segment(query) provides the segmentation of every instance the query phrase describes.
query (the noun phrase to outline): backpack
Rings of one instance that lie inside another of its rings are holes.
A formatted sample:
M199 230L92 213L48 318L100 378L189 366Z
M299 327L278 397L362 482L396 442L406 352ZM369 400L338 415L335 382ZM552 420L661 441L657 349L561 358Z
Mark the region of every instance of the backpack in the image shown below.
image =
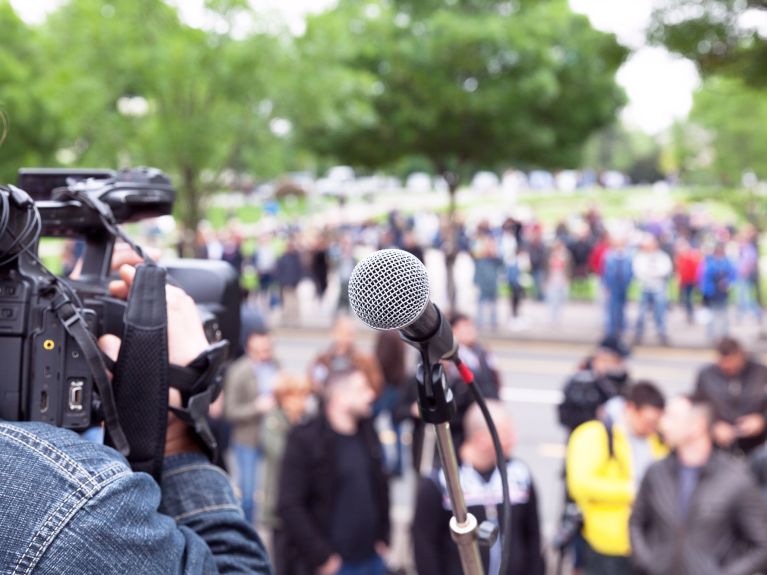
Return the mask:
M571 431L583 423L595 419L597 415L597 409L615 394L609 392L590 370L581 370L568 381L563 391L563 400L558 406L558 418L561 425Z

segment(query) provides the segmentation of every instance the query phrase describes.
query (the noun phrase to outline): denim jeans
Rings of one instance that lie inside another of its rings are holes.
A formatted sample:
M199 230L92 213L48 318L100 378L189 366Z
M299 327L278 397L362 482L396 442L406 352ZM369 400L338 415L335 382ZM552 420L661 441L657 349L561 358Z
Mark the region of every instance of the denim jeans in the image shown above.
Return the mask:
M401 423L395 420L395 411L401 400L403 393L401 389L393 385L385 385L379 397L373 405L373 418L376 419L380 414L385 412L388 414L391 421L392 430L395 435L395 441L393 458L389 449L384 448L384 457L387 472L398 475L402 475L403 465L403 451L401 427Z
M762 311L757 302L755 296L755 289L754 282L748 279L741 278L736 282L737 306L737 316L739 320L745 315L753 314L754 318L761 322L762 315Z
M710 340L715 342L729 334L728 302L725 300L710 303L711 318L707 328L707 334Z
M241 493L242 501L242 507L245 517L248 522L252 523L254 519L256 510L254 500L258 487L258 482L259 464L261 460L261 454L259 449L235 443L233 447L236 461L237 469L238 485Z
M335 575L385 575L386 569L382 559L377 555L375 555L369 559L362 562L354 563L344 563L340 570Z
M683 305L686 313L688 323L692 323L694 320L694 304L693 302L695 286L694 284L680 284L679 289L679 293L680 301Z
M484 299L480 298L478 304L476 322L478 328L483 328L489 324L492 329L497 329L497 307L495 299Z
M625 329L626 320L625 319L626 292L617 291L617 293L610 291L607 298L607 335L621 337Z
M635 332L635 338L640 341L643 336L645 317L648 311L652 309L657 332L660 337L666 337L665 320L667 309L667 304L665 292L661 291L651 291L642 291L640 300L638 316L636 321Z

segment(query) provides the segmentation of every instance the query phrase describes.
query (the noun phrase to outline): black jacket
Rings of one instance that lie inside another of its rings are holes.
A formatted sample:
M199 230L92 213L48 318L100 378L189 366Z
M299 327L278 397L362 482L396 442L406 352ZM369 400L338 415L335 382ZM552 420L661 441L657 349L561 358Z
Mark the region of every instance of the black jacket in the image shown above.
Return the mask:
M739 417L750 414L756 414L767 415L767 367L752 360L748 360L742 372L736 377L727 377L716 364L706 367L699 373L696 386L696 392L707 398L713 405L717 419L733 424ZM767 430L759 436L750 438L741 438L737 440L737 447L747 453L764 442L767 437Z
M634 560L644 573L655 575L751 575L767 568L767 506L744 463L725 453L715 451L706 466L701 470L699 480L690 500L687 519L679 518L678 509L679 462L674 454L650 466L643 480L630 518L630 531Z
M336 483L335 436L325 416L320 415L293 428L288 438L282 465L277 511L282 524L281 532L275 538L275 562L279 575L294 575L313 574L335 551L329 538L335 505ZM359 430L366 442L371 460L372 485L377 498L375 504L378 510L379 523L377 540L389 542L389 503L387 479L384 473L381 446L371 421L363 421Z
M451 538L449 524L452 513L446 506L447 498L446 490L438 478L420 478L412 531L416 566L418 575L462 575L460 558L457 547ZM519 460L511 459L507 465L512 506L511 551L509 570L505 575L544 575L545 569L541 546L540 530L536 493L528 467ZM498 524L503 523L502 496L499 473L494 478L498 484L484 484L470 467L463 466L460 473L462 488L467 507L480 523L488 518L488 511L497 517ZM484 566L487 572L489 560L488 548L480 547Z

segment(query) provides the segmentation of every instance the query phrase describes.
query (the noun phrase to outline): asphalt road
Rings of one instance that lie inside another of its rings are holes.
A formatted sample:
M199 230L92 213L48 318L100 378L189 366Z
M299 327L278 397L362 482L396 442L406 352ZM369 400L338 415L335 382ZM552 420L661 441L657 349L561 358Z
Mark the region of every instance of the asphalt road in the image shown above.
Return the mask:
M487 342L494 354L503 382L502 398L507 402L514 418L517 437L516 456L527 462L531 468L537 485L544 536L549 539L556 528L562 500L561 472L565 448L565 435L557 423L555 406L560 400L563 382L589 350L589 346L556 343L524 342L496 339ZM661 348L641 348L630 358L630 369L633 379L648 379L656 382L668 396L689 391L698 368L713 358L710 352ZM304 372L313 357L329 344L329 334L321 330L277 330L275 334L276 352L284 367L290 371ZM407 524L412 513L414 476L410 472L392 486L393 520L396 530L393 545L393 564L406 563L408 558ZM364 349L370 349L373 339L371 331L361 330L359 344ZM390 439L382 420L382 437L387 443Z

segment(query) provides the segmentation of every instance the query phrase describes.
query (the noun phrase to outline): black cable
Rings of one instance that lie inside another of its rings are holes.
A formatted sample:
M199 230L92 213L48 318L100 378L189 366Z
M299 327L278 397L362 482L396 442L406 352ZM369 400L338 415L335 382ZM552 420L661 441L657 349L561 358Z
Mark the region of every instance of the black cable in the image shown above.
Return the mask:
M508 572L511 550L511 517L512 513L509 492L509 485L506 460L496 428L482 393L477 384L467 382L469 390L480 408L488 427L496 453L497 467L500 474L503 492L503 522L501 534L502 558L498 575L504 575Z

